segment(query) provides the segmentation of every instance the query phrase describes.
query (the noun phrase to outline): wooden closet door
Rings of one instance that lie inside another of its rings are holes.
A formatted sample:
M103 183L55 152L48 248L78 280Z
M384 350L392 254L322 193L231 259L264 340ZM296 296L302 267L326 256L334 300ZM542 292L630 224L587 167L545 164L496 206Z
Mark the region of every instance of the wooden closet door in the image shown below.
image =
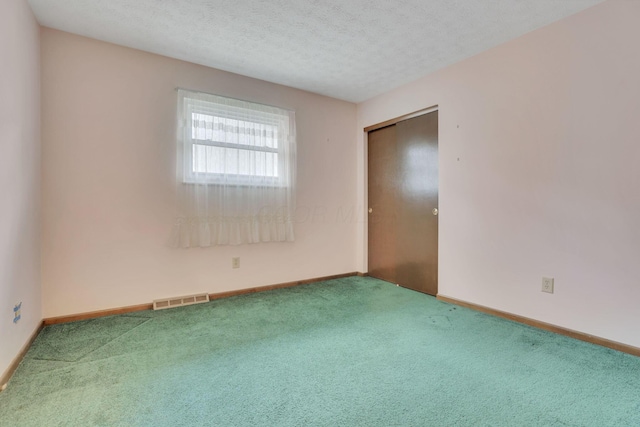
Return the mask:
M412 289L433 295L437 294L438 232L438 113L432 112L369 133L369 154L368 158L369 172L369 274L375 277Z
M398 172L397 161L396 127L394 125L373 131L368 133L368 195L369 203L368 226L368 275L397 284L396 263L397 224L398 214L396 209L397 205Z

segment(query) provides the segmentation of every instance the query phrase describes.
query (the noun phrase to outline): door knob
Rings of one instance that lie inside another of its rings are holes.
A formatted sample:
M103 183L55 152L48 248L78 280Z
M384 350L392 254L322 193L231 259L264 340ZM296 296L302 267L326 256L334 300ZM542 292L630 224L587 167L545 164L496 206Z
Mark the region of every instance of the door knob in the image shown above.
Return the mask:
M438 210L439 209L435 208L432 210L432 214L435 216L439 215L438 214Z
M372 207L371 209L370 207L368 210L369 213L372 213L373 211Z

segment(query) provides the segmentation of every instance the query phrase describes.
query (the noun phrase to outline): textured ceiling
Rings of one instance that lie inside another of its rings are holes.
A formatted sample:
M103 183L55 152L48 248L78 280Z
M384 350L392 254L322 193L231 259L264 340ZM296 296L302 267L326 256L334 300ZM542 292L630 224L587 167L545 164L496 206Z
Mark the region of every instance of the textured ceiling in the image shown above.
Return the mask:
M318 93L354 102L362 101L594 5L604 0L254 0L28 0L41 25L81 35Z

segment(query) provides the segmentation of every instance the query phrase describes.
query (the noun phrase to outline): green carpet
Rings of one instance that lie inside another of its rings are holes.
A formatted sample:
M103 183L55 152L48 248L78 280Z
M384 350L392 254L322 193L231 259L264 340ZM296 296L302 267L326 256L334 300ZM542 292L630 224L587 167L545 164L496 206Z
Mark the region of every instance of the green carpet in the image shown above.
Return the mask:
M504 426L640 426L640 358L560 336L441 302L433 298L374 279L356 277L219 300L210 303L155 312L148 311L46 327L38 337L4 393L0 393L0 423L1 427L54 426Z

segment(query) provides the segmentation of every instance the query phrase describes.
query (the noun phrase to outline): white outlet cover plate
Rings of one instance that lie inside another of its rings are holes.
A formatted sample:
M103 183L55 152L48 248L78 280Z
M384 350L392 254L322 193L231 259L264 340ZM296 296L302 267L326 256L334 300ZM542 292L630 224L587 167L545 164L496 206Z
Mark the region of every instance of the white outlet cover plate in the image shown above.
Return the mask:
M554 293L554 278L544 277L542 279L542 292L553 293Z

